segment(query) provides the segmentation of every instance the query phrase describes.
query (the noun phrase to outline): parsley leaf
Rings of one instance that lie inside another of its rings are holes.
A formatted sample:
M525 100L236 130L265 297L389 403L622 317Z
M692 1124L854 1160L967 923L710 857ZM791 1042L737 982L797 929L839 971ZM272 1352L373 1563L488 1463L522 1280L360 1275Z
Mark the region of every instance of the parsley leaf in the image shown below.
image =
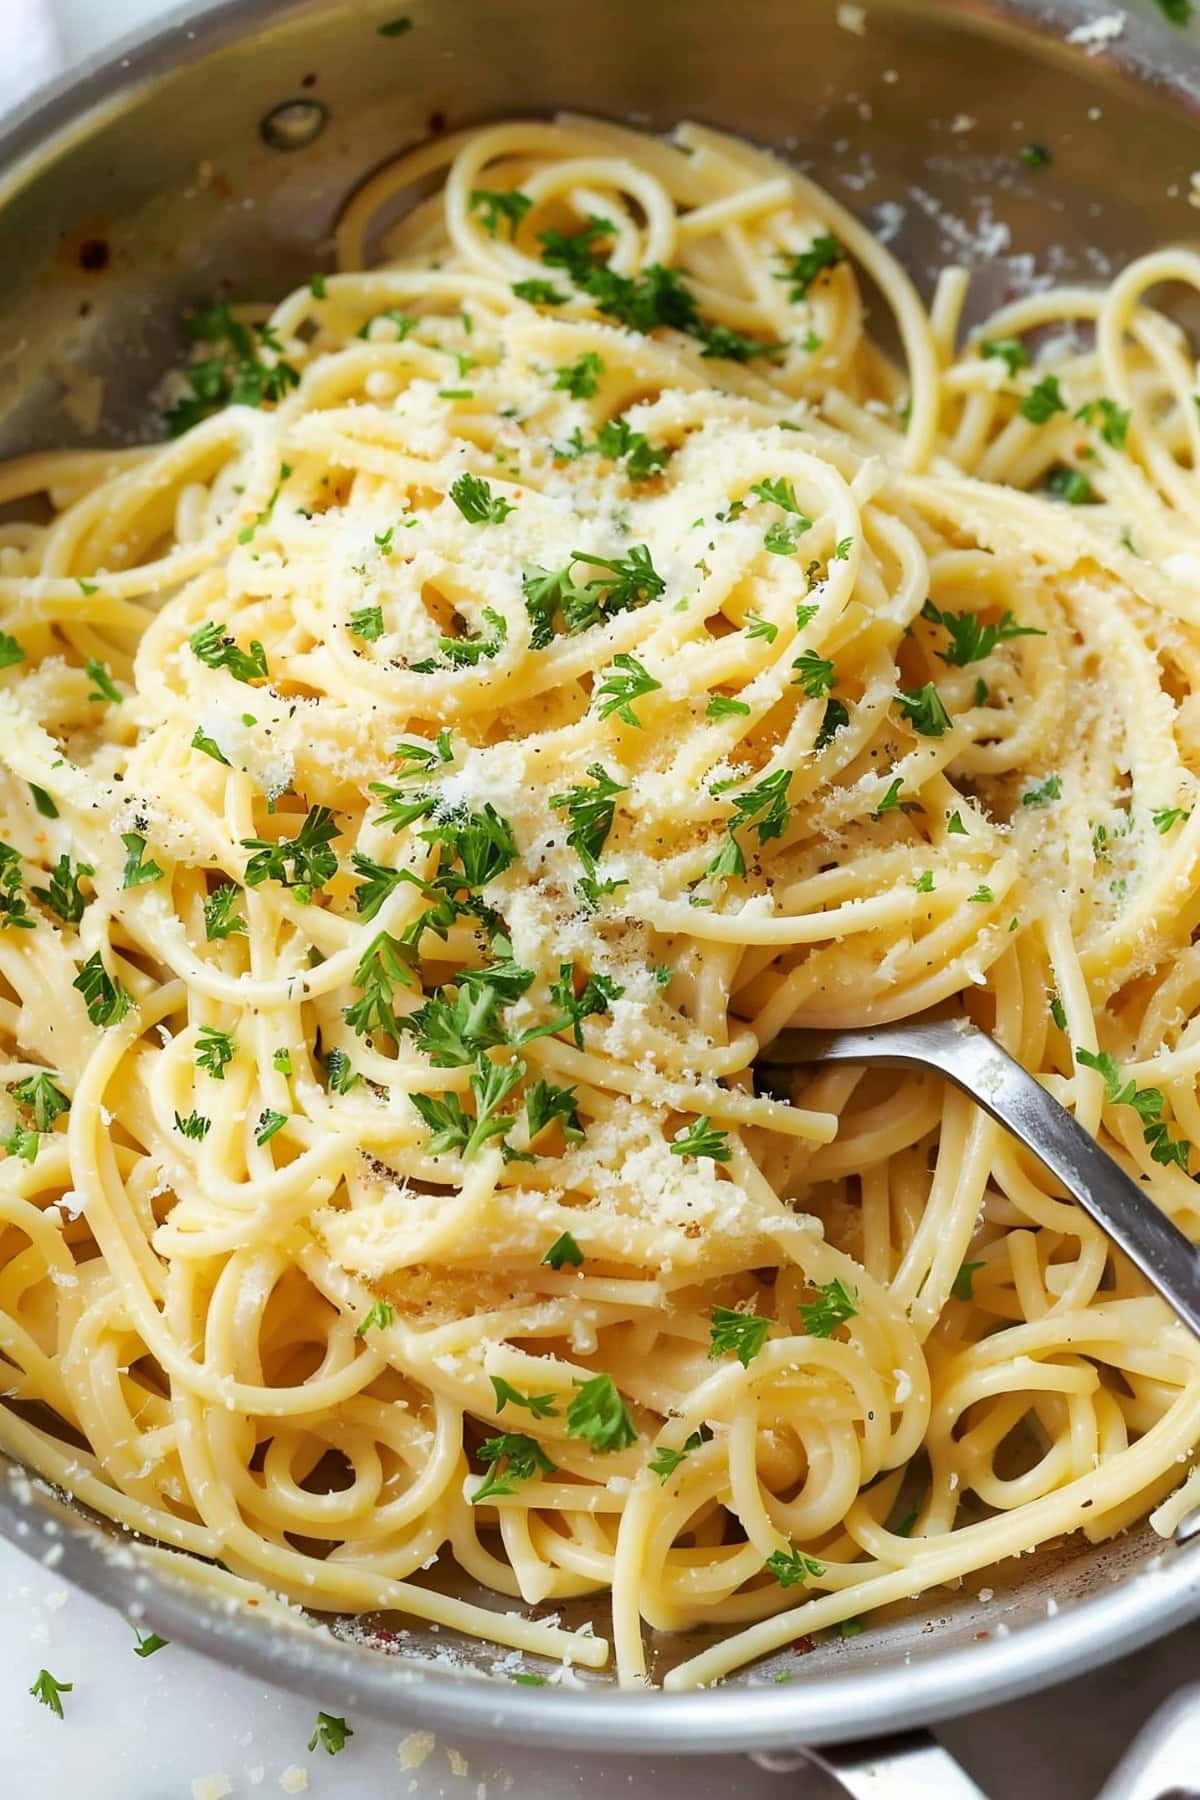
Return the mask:
M538 1419L557 1416L556 1405L557 1394L525 1395L503 1378L494 1375L489 1377L494 1390L497 1414L502 1413L506 1405L510 1403L528 1410Z
M33 886L31 892L66 923L78 924L89 901L83 896L80 886L81 878L94 876L94 868L81 861L72 866L69 856L63 853L48 874L48 886L44 888Z
M450 485L450 497L464 518L471 524L500 523L515 510L514 506L501 496L493 495L490 484L487 480L470 473L463 473Z
M224 939L232 935L245 933L247 928L244 920L235 909L243 891L232 883L222 883L205 900L203 907L206 937L209 942Z
M956 614L940 610L931 599L927 599L920 615L929 622L943 626L949 634L949 644L946 650L938 653L942 660L953 666L962 667L990 656L998 643L1029 635L1046 635L1043 630L1019 625L1010 610L1006 610L998 623L984 625L977 614L970 612Z
M588 772L596 785L592 787L578 785L561 794L551 795L549 803L552 809L567 811L571 826L566 842L575 850L588 873L594 876L596 865L612 827L615 811L615 798L626 789L609 776L601 764L589 765Z
M599 715L603 721L615 714L631 727L641 727L642 722L633 711L633 703L651 692L661 690L662 684L652 676L636 658L627 653L618 653L613 658L613 669L598 686L597 693L600 700Z
M60 1681L44 1668L39 1671L28 1692L41 1703L46 1706L61 1720L65 1717L61 1698L62 1694L73 1691L73 1683Z
M976 1262L963 1262L955 1277L951 1289L952 1296L959 1300L969 1302L974 1299L974 1274L985 1265L983 1261Z
M1152 814L1152 821L1157 831L1163 835L1167 834L1177 822L1191 818L1191 809L1175 808L1156 808Z
M475 189L470 192L469 204L470 210L480 212L485 229L491 237L495 237L502 222L506 224L509 238L513 238L520 223L530 209L533 203L530 197L518 189L501 190Z
M21 857L12 845L0 842L0 928L35 929L37 921L30 915L27 902L22 891Z
M1131 416L1130 410L1121 408L1115 400L1102 396L1081 406L1074 416L1085 423L1092 424L1098 417L1100 434L1104 441L1115 449L1122 450L1126 448L1127 431Z
M556 371L555 390L567 392L573 398L586 399L594 396L598 388L598 379L605 371L605 365L601 356L594 351L585 351L570 364L559 366Z
M316 1750L318 1743L330 1756L344 1749L347 1739L355 1734L344 1718L318 1711L316 1726L308 1742L309 1751ZM379 27L381 35L400 35L395 26L407 28L409 21L397 20L391 26Z
M203 731L203 727L197 726L189 747L202 752L224 766L231 766L228 760L214 739Z
M356 1337L363 1337L370 1328L387 1329L393 1324L395 1316L394 1307L385 1300L376 1300L363 1317L355 1332Z
M569 1435L584 1438L596 1452L609 1453L626 1448L637 1440L637 1429L629 1412L610 1375L602 1374L576 1385L578 1392L567 1408L566 1427Z
M566 1264L576 1267L582 1266L584 1259L583 1252L570 1232L564 1232L550 1247L541 1260L543 1264L558 1272Z
M809 1336L828 1339L841 1324L858 1315L857 1297L853 1290L838 1277L827 1283L817 1285L818 1299L813 1302L800 1304L797 1309L801 1315L805 1331Z
M88 701L121 703L123 696L113 682L106 665L95 659L89 659L85 664L85 671L95 685L95 689L87 694Z
M1005 362L1009 375L1014 376L1022 369L1030 366L1031 359L1028 350L1021 339L1014 337L982 341L978 347L983 358L998 358Z
M515 1493L514 1482L532 1479L555 1471L556 1467L535 1440L523 1434L503 1434L483 1442L476 1451L479 1459L490 1466L490 1472L484 1481L470 1496L472 1506L494 1496Z
M837 677L833 661L821 657L814 649L806 649L793 661L792 666L797 672L792 685L800 685L808 698L821 698L827 696L837 684Z
M766 1565L775 1576L780 1585L785 1588L804 1584L811 1578L820 1578L825 1572L824 1565L814 1558L794 1549L785 1552L774 1552L767 1558Z
M288 1121L288 1115L270 1108L263 1111L259 1117L255 1140L258 1146L264 1146Z
M1107 1052L1094 1054L1076 1046L1075 1059L1077 1064L1100 1072L1105 1079L1106 1098L1110 1104L1131 1106L1143 1124L1143 1141L1150 1147L1151 1160L1165 1167L1175 1163L1186 1175L1189 1171L1191 1144L1186 1138L1171 1139L1169 1127L1162 1117L1165 1100L1161 1090L1156 1088L1137 1088L1133 1080L1123 1081L1120 1068Z
M1052 801L1061 797L1061 784L1059 776L1053 773L1040 784L1022 794L1021 805L1030 808L1046 808Z
M778 252L778 257L784 264L783 272L776 275L776 279L790 283L789 300L795 303L806 298L818 277L844 260L846 255L845 249L836 237L828 233L819 233L808 248L799 252Z
M592 599L596 607L614 613L630 610L662 595L667 585L655 569L648 546L634 545L626 558L607 559L579 551L572 552L572 560L607 572L585 583L584 588L562 596L569 630L582 628L572 621L571 603L581 594Z
M48 1132L57 1118L70 1109L70 1100L56 1084L49 1072L43 1072L37 1075L26 1077L11 1085L10 1092L19 1105L33 1111L35 1128L39 1134Z
M538 1079L527 1091L525 1099L528 1133L530 1144L555 1120L559 1120L567 1143L580 1143L584 1136L577 1108L577 1096L574 1088L557 1086Z
M314 891L321 888L335 876L339 866L337 854L330 846L340 831L331 809L323 805L310 808L295 837L273 841L254 838L241 840L242 846L255 852L248 860L243 878L248 886L257 886L269 878L294 891L302 905L310 902Z
M385 932L380 932L368 945L354 972L352 984L363 991L361 998L343 1011L343 1015L357 1035L364 1036L376 1031L382 1031L399 1041L403 1028L393 1009L393 989L397 986L413 987L416 981L412 971L416 960L416 950Z
M185 1117L177 1111L173 1114L176 1129L187 1139L201 1142L207 1135L211 1127L211 1119L194 1111Z
M90 1021L95 1025L110 1026L119 1022L133 1005L132 997L117 983L112 982L98 950L84 963L72 984L83 996Z
M121 840L127 853L123 871L122 889L130 889L162 878L164 871L155 861L144 859L146 840L139 832L121 833Z
M709 1357L714 1358L728 1351L733 1351L744 1368L763 1350L768 1337L770 1321L753 1313L717 1306L712 1311Z
M233 1034L208 1025L203 1025L199 1028L195 1056L196 1066L205 1070L215 1079L223 1080L225 1069L235 1056L235 1045Z
M256 680L270 678L265 649L259 640L252 640L248 651L243 651L220 623L209 621L194 631L189 639L189 646L197 659L214 669L225 669L238 681L248 684Z
M383 635L385 628L381 605L365 606L351 613L348 622L350 632L369 642L376 642Z
M902 716L912 724L918 733L932 737L941 737L952 725L952 721L933 683L929 682L919 689L910 691L900 690L896 697Z
M1057 377L1051 374L1042 378L1023 398L1018 410L1024 418L1035 424L1044 424L1057 413L1067 411L1066 403L1062 396Z
M731 1160L732 1152L727 1142L728 1131L711 1127L708 1115L702 1115L671 1143L669 1152L682 1158L703 1158L722 1163Z

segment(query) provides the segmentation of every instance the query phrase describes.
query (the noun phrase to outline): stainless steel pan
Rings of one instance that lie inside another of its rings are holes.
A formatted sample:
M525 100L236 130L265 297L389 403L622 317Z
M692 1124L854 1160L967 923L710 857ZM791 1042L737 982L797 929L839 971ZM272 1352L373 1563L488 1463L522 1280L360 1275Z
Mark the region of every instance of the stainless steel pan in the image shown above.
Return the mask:
M576 106L659 128L693 116L783 147L894 240L921 284L949 257L977 267L972 306L985 312L1036 270L1062 278L1100 279L1124 258L1200 226L1186 199L1200 155L1200 47L1154 20L1129 16L1119 37L1092 45L1067 40L1107 10L1086 0L869 0L864 12L823 0L592 0L236 0L170 25L47 95L0 135L0 454L78 440L75 368L105 378L105 434L122 442L152 429L151 387L178 352L177 321L183 306L219 293L275 297L322 265L337 210L366 171L427 133L488 116ZM1200 1613L1200 1544L1163 1544L1144 1529L1106 1547L1058 1546L869 1625L858 1638L782 1654L702 1695L620 1694L603 1681L530 1690L488 1677L493 1653L392 1619L400 1635L385 1656L327 1630L226 1609L10 1466L0 1484L0 1531L115 1606L139 1605L158 1629L237 1666L316 1695L325 1706L520 1741L619 1750L695 1752L833 1742L904 1728L1039 1688L1128 1650ZM1051 150L1050 166L1030 170L1017 153L1029 141ZM398 37L376 31L404 5L414 28ZM696 1645L657 1644L658 1669ZM935 1790L920 1758L905 1765L928 1795Z

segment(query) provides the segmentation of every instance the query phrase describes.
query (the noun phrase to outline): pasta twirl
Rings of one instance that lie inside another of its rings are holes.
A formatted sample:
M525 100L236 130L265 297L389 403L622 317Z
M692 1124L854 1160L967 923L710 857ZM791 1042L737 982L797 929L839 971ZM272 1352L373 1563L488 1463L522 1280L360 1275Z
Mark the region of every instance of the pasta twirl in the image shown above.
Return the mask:
M190 321L195 353L164 394L175 437L145 450L34 456L6 467L0 493L32 522L0 524L0 1031L3 1035L0 1328L9 1397L0 1443L119 1523L330 1613L394 1609L517 1649L648 1679L644 1632L720 1625L721 1641L667 1674L679 1688L713 1680L768 1650L1080 1529L1098 1540L1148 1513L1178 1484L1200 1430L1200 1350L1090 1224L982 1114L923 1075L810 1072L786 1095L755 1091L752 1059L781 1026L891 1020L955 998L1052 1087L1195 1236L1200 902L1200 563L1194 358L1147 292L1164 279L1200 286L1200 259L1181 249L1144 257L1103 292L1054 290L1015 302L955 351L966 279L950 270L927 313L901 268L828 196L758 150L692 125L667 142L571 117L498 125L422 146L365 185L341 222L337 267L274 308L214 307ZM448 1596L428 1571L442 1558L512 1604L499 1611ZM893 310L901 366L868 337L860 269ZM554 1602L610 1594L609 1637L564 1628Z

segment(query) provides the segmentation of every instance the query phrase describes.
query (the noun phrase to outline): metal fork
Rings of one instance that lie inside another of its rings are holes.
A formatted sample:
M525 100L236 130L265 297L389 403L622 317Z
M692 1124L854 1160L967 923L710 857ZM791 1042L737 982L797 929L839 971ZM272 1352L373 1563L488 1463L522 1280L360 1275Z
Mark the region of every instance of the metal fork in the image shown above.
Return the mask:
M914 1020L885 1026L835 1031L788 1029L761 1050L755 1065L760 1075L801 1065L849 1062L888 1067L922 1067L934 1070L953 1083L1030 1149L1152 1284L1192 1331L1200 1337L1200 1252L1053 1096L988 1034L963 1018Z

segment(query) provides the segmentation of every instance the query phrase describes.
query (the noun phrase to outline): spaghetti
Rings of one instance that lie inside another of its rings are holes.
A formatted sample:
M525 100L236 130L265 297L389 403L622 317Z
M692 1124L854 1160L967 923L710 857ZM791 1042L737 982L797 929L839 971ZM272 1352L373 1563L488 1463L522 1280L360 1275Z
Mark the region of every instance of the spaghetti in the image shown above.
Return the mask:
M418 148L363 187L339 227L337 270L267 310L217 307L191 321L196 353L165 395L176 437L143 450L35 455L0 470L0 502L49 497L51 522L0 525L0 1017L4 1054L0 1341L8 1368L0 1444L115 1522L325 1613L395 1610L518 1650L600 1669L611 1643L553 1618L556 1603L608 1593L619 1678L647 1679L643 1632L719 1626L720 1640L667 1673L670 1687L708 1683L762 1653L1077 1530L1103 1539L1163 1502L1200 1436L1200 1348L1049 1178L982 1114L927 1075L830 1069L781 1096L755 1092L751 1060L781 1027L894 1020L957 996L1197 1237L1200 1039L1200 567L1196 367L1181 333L1145 299L1165 279L1200 285L1200 259L1180 249L1143 257L1104 291L1056 290L1014 302L956 351L966 274L944 273L928 314L898 264L824 193L760 151L693 125L667 143L585 119L474 130ZM867 337L856 264L892 308L903 367ZM450 1567L511 1606L458 1598Z

